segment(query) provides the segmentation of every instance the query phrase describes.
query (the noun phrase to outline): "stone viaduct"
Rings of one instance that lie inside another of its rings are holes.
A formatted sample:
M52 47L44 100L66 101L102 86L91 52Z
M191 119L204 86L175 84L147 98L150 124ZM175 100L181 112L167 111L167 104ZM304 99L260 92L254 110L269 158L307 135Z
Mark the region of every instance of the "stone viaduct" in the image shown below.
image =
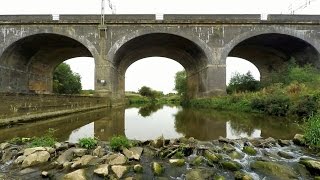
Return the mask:
M286 64L289 60L294 58L296 62L303 64L310 63L320 68L320 16L276 15L268 15L268 19L262 20L260 15L164 15L163 20L157 20L154 15L106 15L104 24L101 24L101 15L60 15L58 20L53 20L51 15L32 15L8 16L0 16L0 92L21 92L50 93L52 89L52 73L57 65L68 59L76 57L93 57L95 62L95 89L98 95L111 97L115 100L124 98L125 73L128 67L136 61L146 57L158 56L170 58L178 62L185 68L188 78L188 94L190 98L206 97L225 93L226 87L226 57L239 57L249 60L259 69L262 81L273 70L278 70ZM162 73L166 73L165 68Z

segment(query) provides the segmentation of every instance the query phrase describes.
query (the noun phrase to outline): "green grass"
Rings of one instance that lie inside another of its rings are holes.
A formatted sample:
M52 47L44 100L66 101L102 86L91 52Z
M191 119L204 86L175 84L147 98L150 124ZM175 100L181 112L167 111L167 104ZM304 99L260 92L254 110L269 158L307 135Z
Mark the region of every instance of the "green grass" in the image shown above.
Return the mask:
M320 145L320 114L318 114L310 116L305 124L305 129L304 136L307 144L311 146L318 147L319 149Z
M82 147L88 149L92 149L96 146L98 142L96 138L86 137L87 138L82 138L78 140L80 147Z
M54 138L54 134L55 130L50 128L44 135L45 136L39 137L35 137L31 138L31 140L29 146L32 147L53 147L56 142L57 142L55 136Z
M111 149L115 151L120 151L123 147L128 148L132 146L132 145L131 141L124 136L120 136L122 135L118 136L113 136L110 141L110 145Z

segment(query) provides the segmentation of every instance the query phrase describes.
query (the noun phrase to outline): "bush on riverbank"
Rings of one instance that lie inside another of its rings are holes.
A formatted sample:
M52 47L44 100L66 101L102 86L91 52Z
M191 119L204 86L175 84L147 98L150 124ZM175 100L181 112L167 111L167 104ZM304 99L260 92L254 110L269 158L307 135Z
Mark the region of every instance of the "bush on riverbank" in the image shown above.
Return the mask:
M313 114L317 113L319 106L320 93L319 89L320 81L320 72L315 68L309 65L301 67L294 65L289 65L288 68L276 75L274 73L262 89L256 92L237 92L224 96L220 96L208 99L199 99L191 100L187 102L183 102L183 105L198 108L212 108L222 110L229 110L247 112L255 112L278 116L292 116L300 118L308 117Z

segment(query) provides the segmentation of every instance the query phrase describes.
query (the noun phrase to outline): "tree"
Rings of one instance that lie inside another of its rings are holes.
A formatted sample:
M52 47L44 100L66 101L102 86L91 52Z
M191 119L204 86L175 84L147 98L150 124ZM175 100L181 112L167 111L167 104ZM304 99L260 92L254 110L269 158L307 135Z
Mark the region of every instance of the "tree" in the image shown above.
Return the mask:
M176 73L175 78L175 86L174 90L176 90L177 91L179 95L183 96L186 95L187 89L187 80L186 71L182 70L184 71L180 71Z
M150 87L144 86L142 87L138 90L138 91L140 95L147 97L153 97L153 92L151 91L153 91Z
M65 94L79 94L82 88L81 83L81 78L79 74L72 72L72 71L69 65L65 63L62 63L56 68L53 74L53 91L54 93Z
M245 74L235 73L230 80L230 82L227 88L227 92L230 93L239 92L252 91L256 91L260 89L260 82L256 80L255 80L250 71L249 71Z

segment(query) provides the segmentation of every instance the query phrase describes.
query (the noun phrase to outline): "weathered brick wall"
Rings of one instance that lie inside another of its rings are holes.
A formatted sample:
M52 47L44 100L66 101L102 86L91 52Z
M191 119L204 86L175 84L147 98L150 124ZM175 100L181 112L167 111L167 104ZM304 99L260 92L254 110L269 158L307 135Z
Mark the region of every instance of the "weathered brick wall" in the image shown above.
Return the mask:
M89 108L97 106L111 106L111 102L105 97L93 96L69 95L42 94L34 94L12 93L0 93L0 119L25 115L41 113L49 112L53 112L63 110L70 110L82 108Z

